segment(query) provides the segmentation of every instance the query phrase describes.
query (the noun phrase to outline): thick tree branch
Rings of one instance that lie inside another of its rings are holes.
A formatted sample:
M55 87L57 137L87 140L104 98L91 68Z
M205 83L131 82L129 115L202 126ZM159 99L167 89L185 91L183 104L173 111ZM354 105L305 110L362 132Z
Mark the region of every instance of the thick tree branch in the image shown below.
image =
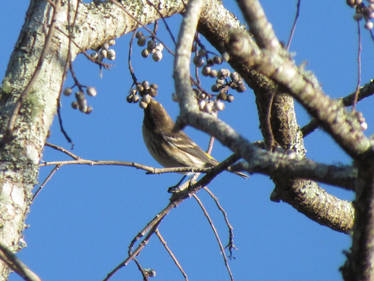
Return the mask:
M347 259L344 265L341 269L344 279L348 281L365 281L374 280L374 272L373 268L374 262L374 183L374 170L373 159L359 163L359 178L356 190L356 198L354 204L356 211L356 219L353 231L353 243L350 252L346 252Z
M184 7L183 2L171 0L161 1L157 6L157 10L152 6L147 4L147 0L141 0L123 1L113 0L114 3L106 1L101 2L95 1L81 5L79 11L75 25L73 36L75 42L84 50L98 48L111 39L119 37L147 24L152 23L161 18L161 14L165 18L172 16L183 11ZM126 9L126 13L123 9Z
M296 154L294 153L290 155L279 153L271 153L267 151L263 153L256 153L254 157L248 162L243 162L238 165L234 165L241 170L246 170L249 172L260 173L268 175L272 177L297 178L309 179L323 183L341 187L348 190L354 190L357 177L357 169L351 166L347 166L343 165L339 166L333 165L328 165L316 162L309 159L295 159ZM261 158L255 158L259 156Z
M316 221L339 231L347 232L352 228L353 222L354 212L351 204L345 201L340 200L328 194L314 183L309 181L280 179L277 183L282 192L282 199L290 203L297 209ZM188 110L188 114L181 113L183 117L183 122L191 125L196 128L201 129L209 134L214 136L222 143L246 159L251 159L253 153L259 151L255 147L250 145L246 139L238 135L227 125L213 117L203 113L190 111L194 106L190 104L183 107ZM223 50L221 42L228 41L229 33L227 26L239 26L238 22L216 1L208 1L201 14L199 29L217 48ZM230 63L235 62L234 66L238 68L246 81L255 86L255 89L260 89L258 85L270 85L266 78L251 70L242 63L230 59ZM303 145L299 149L299 144L295 143L296 152L303 151ZM217 12L213 15L207 12L212 8ZM302 142L302 138L301 134L297 134L300 141ZM285 108L294 108L292 104ZM183 65L184 69L187 69L188 65ZM223 22L229 24L223 26ZM289 112L284 115L290 116ZM273 86L269 86L269 90Z
M177 41L175 61L174 62L174 79L176 92L181 110L181 115L190 110L198 111L198 107L196 99L195 100L190 82L190 66L192 45L195 35L197 25L200 15L201 8L204 1L202 0L191 0L189 3L183 19ZM183 127L184 123L183 117L177 119L177 126Z
M374 81L372 80L360 88L357 98L357 102L362 100L374 94ZM316 119L312 119L308 124L304 126L301 130L304 137L306 136L315 130L319 125L318 121ZM343 98L339 98L338 101L342 103L345 107L352 106L355 100L356 96L356 91Z
M56 112L57 104L64 75L66 62L75 59L77 54L87 49L94 49L111 39L135 29L140 25L150 23L160 18L159 11L166 17L181 12L185 5L180 1L163 1L158 7L158 12L144 1L126 1L126 7L137 20L135 21L115 5L107 2L93 1L89 3L80 3L75 23L68 32L68 11L74 11L78 0L65 1L59 9L54 22L55 32L50 34L51 40L46 48L47 37L46 28L51 26L52 9L48 2L32 0L26 14L26 18L19 37L10 59L0 92L0 139L6 135L9 120L23 91L28 93L20 103L17 117L12 124L14 138L1 147L0 154L1 163L0 176L0 218L2 243L13 251L19 250L22 246L22 232L25 226L25 219L28 212L32 197L31 190L37 181L40 159L50 125ZM0 262L0 279L5 280L9 273L9 269L4 263ZM69 50L69 33L73 38L74 42ZM35 75L39 59L43 56L43 61ZM25 90L29 82L31 87ZM29 81L34 77L32 85Z
M325 95L317 84L298 69L290 59L264 50L260 52L251 48L250 36L242 32L232 32L229 45L230 54L239 60L251 66L260 72L276 81L281 85L288 89L289 93L302 104L309 113L320 122L322 126L347 153L355 159L365 158L372 154L371 145L370 140L362 133L360 125L355 115L347 112L342 105Z
M6 263L9 268L10 268L23 278L24 280L29 281L41 281L41 279L27 266L20 260L6 247L0 243L0 259Z
M261 48L268 49L277 52L282 48L273 30L271 25L268 21L260 3L256 0L237 0L240 8L241 9L250 29L250 32L253 34L258 46Z

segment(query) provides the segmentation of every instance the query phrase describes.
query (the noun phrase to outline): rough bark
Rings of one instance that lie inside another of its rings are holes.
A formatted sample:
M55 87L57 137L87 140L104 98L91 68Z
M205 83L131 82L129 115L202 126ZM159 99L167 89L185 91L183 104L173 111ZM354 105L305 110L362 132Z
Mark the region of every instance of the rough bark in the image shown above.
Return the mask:
M261 74L242 61L232 58L229 62L232 67L241 75L253 90L256 96L256 102L259 114L260 127L264 137L265 143L269 143L269 130L267 121L267 114L271 95L275 94L271 113L271 131L277 144L286 150L296 152L298 156L305 157L305 151L303 139L297 121L292 97L285 95L286 92L267 77ZM344 200L341 200L327 193L314 182L308 180L284 178L280 175L276 175L272 178L276 186L275 190L272 195L272 199L277 201L282 200L290 204L304 214L317 222L339 231L347 232L353 228L354 210L352 204ZM213 16L207 9L203 10L199 24L199 31L219 50L223 52L230 39L230 32L233 30L243 29L237 19L233 15L223 8L221 3L214 1L207 1L207 5L216 11ZM250 46L254 50L259 49L253 41Z
M40 159L49 128L55 115L66 63L69 48L68 31L68 8L67 1L63 1L63 5L57 12L54 31L44 58L32 85L21 105L20 110L15 119L14 127L10 139L8 132L8 124L18 100L37 68L38 62L45 44L53 13L53 8L45 1L31 1L27 13L24 24L10 59L0 92L0 136L2 140L0 155L0 241L11 250L15 252L26 245L21 236L25 226L25 220L31 204L31 192L33 187L37 182ZM127 10L137 21L124 12L119 6L109 2L84 4L79 5L75 28L71 28L73 41L70 48L72 61L80 51L98 47L108 40L129 32L137 27L154 21L160 17L159 13L153 8L146 5L146 1L129 1L123 2ZM183 10L183 4L178 1L161 1L159 7L165 18ZM7 266L0 262L0 280L6 280L9 273ZM77 6L77 0L70 0L71 23Z
M53 41L42 65L38 76L23 103L17 116L11 140L6 140L9 119L12 115L18 98L30 80L35 70L46 39L46 32L40 23L47 22L51 17L51 10L44 1L31 1L25 22L13 52L2 84L0 100L0 130L3 143L0 152L1 165L0 186L0 216L1 224L0 235L2 243L15 252L24 246L22 238L22 232L25 226L25 219L29 209L32 189L37 180L39 166L38 166L47 133L55 112L57 99L63 68L62 64L64 52L58 51L60 45L57 39ZM0 270L1 278L4 281L9 273L7 267L1 264Z
M77 4L77 0L66 1L58 11L55 20L55 29L46 51L42 64L38 63L45 45L52 18L53 8L45 1L33 0L30 4L25 21L16 45L10 59L0 92L0 136L2 143L0 154L0 241L14 252L24 247L22 232L25 226L25 220L31 204L31 191L37 180L40 159L49 128L55 115L69 51L72 61L82 51L97 48L107 41L132 31L138 27L153 22L162 16L167 17L183 12L184 6L182 1L164 0L157 3L158 12L145 1L122 1L123 7L117 2L109 1L103 2L97 1L87 4ZM261 127L266 142L271 147L272 139L285 150L296 152L301 157L306 156L303 141L296 119L292 97L287 96L289 92L264 75L239 60L234 59L229 62L242 76L255 93ZM352 229L354 214L353 206L348 202L340 200L328 194L315 183L307 180L283 178L279 175L274 175L273 179L276 185L275 199L284 200L309 217L318 222L340 231L347 232ZM207 0L204 5L198 29L218 50L223 52L230 39L230 30L240 28L240 24L234 16L224 9L220 1ZM370 255L360 257L361 253L369 253L372 248L361 247L362 243L360 232L369 237L368 243L372 241L372 235L367 227L362 230L361 226L365 223L372 226L372 215L365 217L365 208L371 203L364 200L367 191L372 198L372 189L371 178L373 169L370 163L370 174L366 173L363 165L360 169L363 181L357 204L360 213L355 233L355 245L352 251L355 260L362 258L367 263L360 268L372 264ZM12 131L12 139L8 133L8 123L21 94L38 67L38 74L23 101ZM69 18L71 24L77 10L77 15L74 25L70 30L74 42L69 46L68 34ZM0 279L5 280L9 273L7 267L0 263ZM274 98L271 110L270 129L267 121L269 102ZM360 153L367 150L368 142L362 142ZM253 42L252 46L255 50L257 45ZM243 149L250 155L252 151ZM71 16L67 17L70 10Z

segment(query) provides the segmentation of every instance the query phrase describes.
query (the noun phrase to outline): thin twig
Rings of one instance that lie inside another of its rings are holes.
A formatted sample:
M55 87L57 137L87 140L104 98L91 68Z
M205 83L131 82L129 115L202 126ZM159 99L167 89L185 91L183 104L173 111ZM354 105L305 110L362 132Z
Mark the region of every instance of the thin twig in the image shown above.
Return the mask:
M134 259L133 259L138 269L141 273L144 281L147 281L148 279L148 277L145 271L139 262L135 257Z
M370 30L369 33L372 41L374 42L374 35L373 30Z
M137 79L135 74L134 71L131 61L132 51L133 41L135 37L136 31L134 31L131 37L129 44L128 61L128 63L129 71L133 81L133 85L135 85L137 83Z
M352 107L352 111L355 111L359 93L361 81L361 55L362 51L361 32L360 23L361 22L357 21L358 43L357 64L357 76L358 74L357 81L355 94L355 98Z
M153 30L153 32L151 36L151 39L154 40L156 39L155 36L157 34L158 26L158 21L157 19L154 23Z
M83 86L80 82L79 84L79 81L77 77L73 68L72 64L70 62L69 67L69 68L73 81L74 79L74 83L79 89L79 90L83 92L84 91Z
M188 172L195 173L201 173L199 172L209 173L218 167L206 168L184 167L164 168L156 168L149 166L133 162L122 161L108 160L89 160L81 158L77 160L54 161L44 162L40 163L40 167L59 165L61 166L70 165L86 165L95 166L102 165L123 166L132 167L143 170L147 172L147 174L154 174L175 173L184 173Z
M208 154L212 154L210 153L212 152L215 140L215 137L211 136L209 140L209 142L207 152Z
M174 208L181 204L185 199L190 198L191 195L199 191L202 187L206 185L218 174L223 170L237 161L238 159L237 155L234 154L211 170L211 172L203 177L196 183L189 186L189 188L178 193L173 193L169 204L154 217L134 238L131 242L129 246L129 256L112 270L113 271L109 272L103 281L109 280L119 269L125 266L137 255L138 255L148 242L150 237L154 233L158 226L166 215ZM147 236L140 242L137 248L133 251L131 251L136 242L145 235Z
M76 160L80 160L81 158L78 156L74 154L68 150L60 146L50 143L46 142L45 145L46 146L54 149L64 153L70 157Z
M211 168L211 171L204 176L197 182L193 184L190 185L187 190L177 193L173 194L171 201L172 201L176 198L185 198L189 197L211 182L221 171L226 169L233 164L240 158L238 155L234 154L229 157L213 168Z
M215 137L214 136L210 136L207 150L206 151L208 155L209 153L209 156L212 152L215 140ZM216 115L217 116L218 116L218 112L214 114Z
M374 80L372 80L366 84L362 87L360 88L357 102L358 102L374 94ZM340 99L345 107L353 105L355 99L356 93L357 92L354 92L349 95Z
M149 240L154 233L162 219L166 214L164 214L164 216L157 219L155 223L146 236L141 242L136 249L132 252L129 251L129 256L123 261L118 265L110 272L107 275L102 281L106 281L110 279L117 271L123 267L127 266L129 262L135 258L141 251L146 245L149 241Z
M174 44L175 45L176 45L176 41L174 36L169 27L165 19L158 9L157 8L151 1L147 0L147 4L148 4L154 8L161 18Z
M300 8L301 0L298 0L297 3L296 8L296 12L294 20L292 26L290 34L286 47L287 50L289 50L290 46L291 43L293 38L296 27L297 21L299 17L300 13Z
M105 69L111 69L109 68L113 65L111 64L105 63L97 60L93 58L84 50L72 39L71 38L71 42L79 49L79 53L81 53L88 59L92 62L104 68ZM55 29L67 37L69 37L70 36L58 27L56 25Z
M208 221L211 228L214 234L220 249L222 256L224 260L225 266L227 270L230 277L230 280L232 281L234 280L228 261L225 251L219 236L213 222L208 213L206 209L201 201L197 196L196 194L192 194L193 198L196 200L203 212Z
M61 131L66 139L71 145L72 149L74 146L74 144L72 140L64 128L62 118L61 111L61 107L59 106L58 105L57 110L58 120L60 128Z
M66 59L63 72L60 86L59 93L57 108L57 113L60 130L64 136L67 141L73 146L74 145L71 138L70 137L64 128L63 123L61 111L61 94L62 92L65 79L69 66L71 63L71 49L72 37L71 32L72 26L74 26L76 21L79 7L80 1L77 1L74 16L73 22L71 25L70 20L71 10L70 12L71 1L69 0L68 3L68 37L68 47ZM58 26L56 29L59 30Z
M233 249L236 249L233 238L234 236L233 227L230 222L228 218L227 212L225 210L221 205L218 199L210 189L206 186L205 185L203 189L210 195L210 196L214 201L215 202L217 207L222 214L224 218L226 224L228 228L229 236L229 240L225 248L228 248L229 254L229 255L230 260L233 256Z
M172 56L175 56L175 53L170 49L167 46L160 38L158 38L156 34L146 26L142 25L143 24L132 15L120 4L115 0L110 0L112 3L116 5L123 10L123 11L143 28L150 33L152 37L156 38L165 48ZM201 90L202 90L198 82L194 80L192 76L190 78L193 84ZM175 39L172 40L175 42ZM82 49L81 52L84 52Z
M50 172L46 178L40 186L36 191L33 196L32 199L33 202L35 199L44 187L53 176L59 169L62 166L60 165L56 165Z
M356 103L374 94L374 81L370 81L362 87L359 90ZM316 119L312 119L308 124L301 128L304 137L306 136L315 130L319 125L318 121ZM337 99L342 102L342 104L346 107L351 106L354 104L356 97L356 91L342 98Z
M62 116L61 111L61 95L63 88L65 78L69 67L70 67L71 63L71 46L72 40L71 29L75 22L77 15L79 5L80 1L77 1L77 4L74 17L73 23L71 26L70 21L70 17L71 13L70 8L70 0L68 2L68 37L68 47L67 54L62 77L60 86L59 93L57 108L57 113L60 130L64 136L67 141L72 145L72 148L74 145L72 141L72 140L65 129L64 129ZM59 30L58 27L55 29Z
M176 257L172 251L168 246L166 241L161 234L157 228L155 231L155 233L166 250L178 268L182 274L185 280L188 281L188 276L184 270Z
M111 0L109 1L116 5L120 8L132 19L136 22L137 22L139 26L141 26L159 41L165 48L168 52L174 56L174 52L170 49L167 46L163 41L158 38L156 34L146 26L142 24L142 23L126 10L124 6L119 2L116 0Z

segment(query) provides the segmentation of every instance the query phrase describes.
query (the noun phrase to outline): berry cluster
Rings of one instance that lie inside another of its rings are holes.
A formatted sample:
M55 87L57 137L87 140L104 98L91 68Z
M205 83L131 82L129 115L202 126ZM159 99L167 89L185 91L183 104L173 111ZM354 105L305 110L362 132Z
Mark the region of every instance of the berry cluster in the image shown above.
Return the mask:
M194 89L196 100L197 98L200 110L209 113L215 113L215 112L224 110L225 106L224 102L221 100L217 98L212 100L212 96L207 94L200 90L196 89Z
M97 95L97 92L95 88L90 86L82 86L78 87L80 88L75 94L76 101L72 102L71 106L72 106L73 109L78 109L82 112L87 114L91 113L93 109L92 106L88 106L88 103L82 88L86 88L86 94L93 97ZM69 87L64 89L63 93L65 96L69 96L72 94L74 85L73 87Z
M228 92L231 89L240 92L244 92L246 88L244 83L240 76L237 72L230 72L230 70L225 68L215 69L212 67L215 65L219 65L228 60L226 52L222 57L218 56L209 57L207 51L204 49L200 49L193 58L193 62L196 67L202 67L202 75L207 77L216 78L215 82L210 89L217 94L210 95L199 89L194 89L196 98L197 98L199 104L200 110L210 113L223 110L225 106L223 102L233 102L234 96Z
M365 28L369 30L372 30L374 26L372 19L374 19L374 0L367 0L367 4L364 3L363 0L346 0L346 2L350 7L355 8L355 12L354 19L358 21L359 21L364 18L365 22Z
M136 103L140 100L139 104L142 109L146 108L152 97L156 97L158 92L158 85L156 84L151 84L147 81L146 80L144 81L136 84L135 87L131 89L128 96L127 97L127 102L130 103Z
M101 62L105 59L111 60L111 61L115 60L116 56L116 54L115 50L110 48L110 47L115 45L115 41L116 40L112 39L102 45L98 50L91 53L90 55L93 60Z
M211 52L207 51L201 44L195 43L192 50L195 54L193 61L194 65L198 68L202 68L202 75L216 79L215 84L211 86L211 91L216 92L213 94L209 94L197 85L200 84L195 82L194 92L201 111L212 113L224 110L225 106L224 102L233 102L234 96L228 91L231 89L240 92L244 92L246 88L243 81L237 72L230 72L230 70L225 68L214 69L213 66L222 64L224 61L228 61L229 57L228 53L224 53L222 57L215 55L210 57ZM130 103L136 103L140 100L139 104L141 108L146 108L151 98L157 96L157 85L155 84L150 85L148 81L145 81L138 83L130 90L127 100ZM157 62L161 60L163 56L162 52L164 47L161 43L157 43L154 36L145 36L141 31L137 31L135 35L138 46L145 47L140 54L145 58L152 54L153 60ZM177 96L173 93L173 100L177 102Z
M145 58L152 54L152 59L156 62L160 61L163 57L163 54L162 54L164 47L161 43L157 43L155 39L152 37L147 37L141 32L143 31L137 31L135 36L137 39L137 44L142 47L146 45L148 46L142 50L141 55ZM147 42L147 39L151 39L149 40Z

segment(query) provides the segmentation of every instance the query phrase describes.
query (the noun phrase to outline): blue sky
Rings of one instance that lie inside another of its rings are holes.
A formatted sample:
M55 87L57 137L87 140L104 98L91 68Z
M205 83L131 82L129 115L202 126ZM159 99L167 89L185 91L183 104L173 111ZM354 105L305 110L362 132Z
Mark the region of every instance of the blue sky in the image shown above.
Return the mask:
M44 280L102 280L108 272L125 258L128 244L143 226L168 203L169 195L165 190L179 180L179 174L147 175L142 171L124 167L65 166L59 170L33 204L27 221L29 228L24 232L28 246L17 255ZM237 249L230 263L235 280L301 280L342 280L337 268L345 261L342 251L350 246L350 236L335 232L310 220L285 203L275 203L268 200L274 184L265 176L255 175L245 180L225 172L214 180L209 187L216 195L228 213L233 227ZM97 97L88 99L94 110L89 116L70 109L71 98L62 98L62 113L65 128L74 142L74 153L86 159L131 161L160 167L151 157L143 144L141 129L143 114L138 105L127 104L126 98L131 82L127 62L129 35L116 41L117 58L111 71L104 71L102 79L98 69L81 56L73 63L80 83L96 87L98 91ZM302 1L300 19L291 48L297 64L306 62L306 68L316 74L326 93L333 97L345 96L354 90L357 77L356 68L357 37L355 24L352 19L353 11L343 3L319 1ZM196 202L190 198L170 213L160 227L160 231L182 264L190 280L229 280L217 244L206 220ZM173 91L172 70L173 58L168 55L159 63L140 58L140 48L134 48L133 66L140 81L146 79L159 84L159 99L173 117L177 116L178 105L170 100ZM253 93L248 89L245 93L237 94L236 99L220 116L251 141L261 140ZM0 68L2 78L25 16L26 1L5 1L2 5L0 21L4 40L0 46ZM138 259L145 268L154 268L157 272L156 280L184 280L157 239L153 237ZM349 159L323 131L317 131L305 139L308 158L329 163L351 163ZM286 43L294 14L296 1L268 1L261 1L278 37ZM372 79L373 45L367 33L363 31L363 63L362 82ZM224 243L228 236L222 217L206 193L198 193L214 221ZM132 262L127 268L123 268L112 280L143 280ZM366 134L373 134L371 109L374 105L370 98L358 105L370 125ZM55 122L51 129L49 142L70 148ZM203 147L207 146L208 136L187 127L187 133ZM49 161L68 159L60 153L46 147L43 159ZM229 155L229 151L217 142L213 150L214 157L221 161ZM326 187L328 191L342 198L353 199L353 194L334 187ZM301 107L297 106L298 119L302 127L310 118ZM180 15L168 20L173 32L177 34ZM225 5L241 19L234 1L224 1ZM52 168L42 168L40 175L41 182ZM160 36L172 46L160 23ZM10 280L22 280L13 273ZM72 85L69 77L66 85Z

